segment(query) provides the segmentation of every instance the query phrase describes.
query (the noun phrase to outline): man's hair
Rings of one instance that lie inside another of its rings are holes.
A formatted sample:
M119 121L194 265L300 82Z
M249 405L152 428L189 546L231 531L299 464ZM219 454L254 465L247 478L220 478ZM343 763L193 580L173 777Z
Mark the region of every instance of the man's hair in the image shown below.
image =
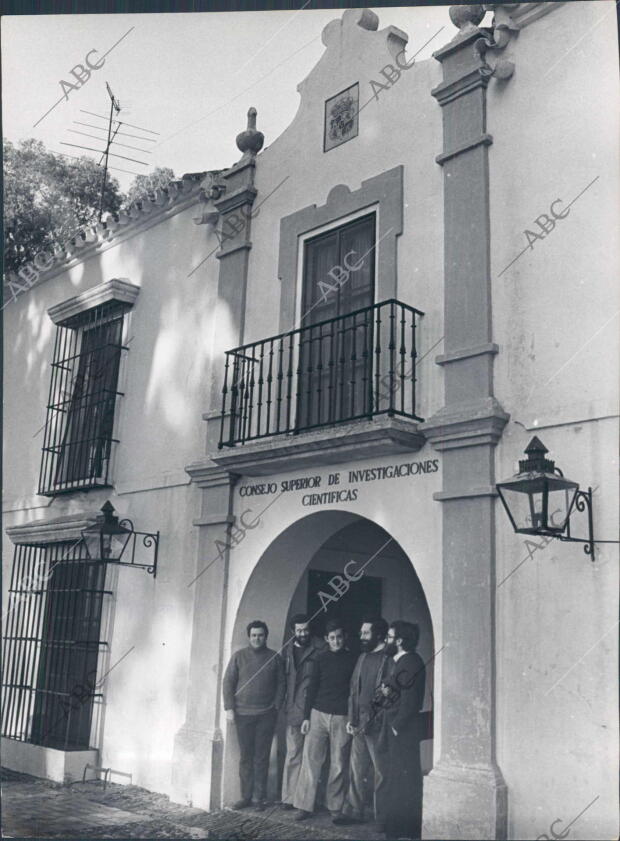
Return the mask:
M377 638L382 639L387 635L388 629L388 622L381 617L373 616L368 617L364 617L361 624L370 624L372 632Z
M260 620L254 620L247 625L247 635L249 638L250 633L253 628L258 628L263 629L265 633L265 637L268 637L269 630L267 625L264 621Z
M337 619L332 619L327 622L325 628L325 633L326 637L330 632L333 632L337 630L341 630L344 635L344 629L342 620Z
M296 624L305 624L309 622L309 617L305 614L299 613L292 616L290 620L290 628L293 630Z
M419 639L419 625L401 620L397 620L390 623L389 627L394 629L395 640L401 638L403 650L409 652L414 651L417 646Z

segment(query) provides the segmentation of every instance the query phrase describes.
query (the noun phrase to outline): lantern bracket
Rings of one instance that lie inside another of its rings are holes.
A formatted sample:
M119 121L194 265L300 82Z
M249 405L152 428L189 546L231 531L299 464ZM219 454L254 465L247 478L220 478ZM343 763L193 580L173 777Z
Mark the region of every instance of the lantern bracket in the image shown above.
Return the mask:
M574 497L568 517L566 525L566 533L562 535L556 535L559 540L565 542L579 542L584 543L584 552L591 557L592 562L595 560L594 549L595 539L594 541L592 503L592 489L589 487L587 491L577 490ZM580 512L587 510L588 524L588 538L578 538L571 536L570 529L570 518L575 509ZM556 467L554 471L563 476L562 472ZM595 541L598 542L618 542L616 541Z
M114 563L121 566L134 567L144 569L155 578L157 569L157 563L160 532L150 533L136 531L131 520L127 518L119 521L119 525L129 529L131 533L129 540L131 548L130 560L108 561L108 563ZM152 549L153 553L152 563L139 563L135 561L137 538L141 538L141 545L147 549Z

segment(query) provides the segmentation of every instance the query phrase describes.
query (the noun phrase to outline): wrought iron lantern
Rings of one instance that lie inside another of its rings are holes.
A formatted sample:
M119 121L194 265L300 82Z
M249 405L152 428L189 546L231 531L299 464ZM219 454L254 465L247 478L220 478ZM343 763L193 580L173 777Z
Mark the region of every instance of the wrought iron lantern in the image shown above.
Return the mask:
M516 533L552 537L563 541L584 543L584 550L594 561L594 544L592 506L592 489L580 490L577 482L565 478L561 470L555 466L554 461L546 458L548 450L535 435L525 450L527 458L519 461L519 472L511 478L496 484L499 495L513 527ZM575 510L582 512L587 511L588 525L588 539L573 537L570 532L570 518ZM595 541L614 543L618 541Z
M107 500L101 508L101 513L97 515L95 523L81 532L88 557L92 560L147 569L148 573L156 575L158 545L159 541L159 532L153 533L136 532L130 519L119 520L111 503ZM151 563L139 563L135 561L137 536L142 537L142 545L148 549L153 549L153 559ZM126 548L131 542L131 558L128 562L121 560Z

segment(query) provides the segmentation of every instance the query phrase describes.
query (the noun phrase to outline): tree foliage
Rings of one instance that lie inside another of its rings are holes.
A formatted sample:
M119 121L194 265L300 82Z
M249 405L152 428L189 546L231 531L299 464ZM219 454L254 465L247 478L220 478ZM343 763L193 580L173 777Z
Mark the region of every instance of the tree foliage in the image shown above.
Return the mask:
M137 175L129 188L122 206L127 207L137 200L143 200L150 196L151 198L157 189L166 187L170 181L175 179L175 175L172 169L168 167L157 167L148 175Z
M15 271L42 250L52 251L54 244L61 244L77 232L80 226L97 220L101 195L102 170L93 159L84 156L76 160L71 160L48 151L42 142L31 138L14 144L7 140L3 142L4 160L4 272ZM103 210L116 213L120 208L124 198L116 179L108 177L104 195Z

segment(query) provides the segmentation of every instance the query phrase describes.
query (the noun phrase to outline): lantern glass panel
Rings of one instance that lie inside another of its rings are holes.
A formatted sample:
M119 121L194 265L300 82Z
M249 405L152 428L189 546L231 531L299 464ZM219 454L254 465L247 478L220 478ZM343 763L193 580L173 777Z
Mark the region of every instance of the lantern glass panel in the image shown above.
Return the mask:
M565 530L569 516L571 512L577 490L577 486L572 486L568 488L558 487L550 487L549 491L548 506L548 520L547 527L548 531L555 533L561 533Z
M538 523L542 515L542 492L532 493L525 489L506 486L498 487L498 491L516 532L534 534L539 527Z
M118 561L122 555L131 534L127 529L120 527L113 531L107 531L105 524L103 527L84 530L82 534L89 557L93 560L114 561Z
M89 558L93 559L101 559L101 547L100 543L101 533L99 530L94 531L84 530L82 533L83 538Z

